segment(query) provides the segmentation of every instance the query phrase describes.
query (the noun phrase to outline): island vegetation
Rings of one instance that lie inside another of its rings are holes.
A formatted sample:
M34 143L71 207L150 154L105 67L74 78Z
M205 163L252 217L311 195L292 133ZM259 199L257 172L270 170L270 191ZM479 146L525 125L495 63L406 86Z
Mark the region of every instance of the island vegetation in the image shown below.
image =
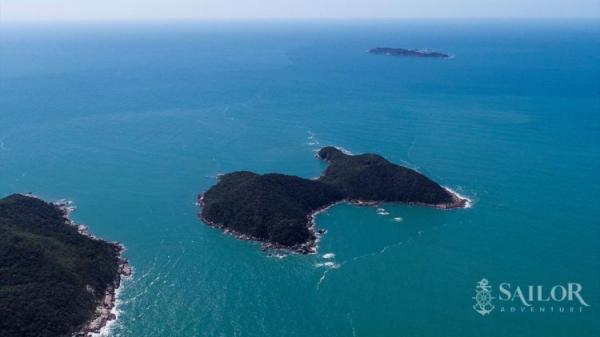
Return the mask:
M274 173L262 175L246 171L229 173L221 176L217 184L199 196L202 209L200 215L204 222L213 226L223 228L241 238L261 241L269 248L284 248L303 253L315 252L315 243L320 233L314 227L314 215L319 211L340 201L365 204L384 202L395 202L426 205L446 209L464 207L468 201L414 170L394 164L376 154L349 155L333 147L324 147L318 152L317 157L327 162L328 166L322 176L317 179L306 179L294 176Z
M379 54L393 56L405 56L414 57L437 58L449 58L450 55L443 53L429 50L417 49L392 48L385 47L374 48L369 50L369 53L374 54Z
M114 290L119 287L121 276L130 273L125 260L121 258L122 246L88 236L83 226L78 227L68 219L65 205L52 204L31 196L13 194L0 200L0 337L39 337L86 336L92 332L97 332L111 318L111 310L114 305Z

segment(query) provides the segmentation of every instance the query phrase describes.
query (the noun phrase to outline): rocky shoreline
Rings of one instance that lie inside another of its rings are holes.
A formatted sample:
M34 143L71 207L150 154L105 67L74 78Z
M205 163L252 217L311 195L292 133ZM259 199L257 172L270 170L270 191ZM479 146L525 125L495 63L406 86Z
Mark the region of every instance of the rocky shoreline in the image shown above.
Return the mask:
M256 237L251 236L234 230L222 224L216 223L203 216L201 212L197 214L201 221L211 227L223 230L224 234L231 235L237 239L254 242L260 244L263 251L272 250L280 250L288 253L305 254L316 254L318 251L318 243L327 230L323 229L316 229L316 219L317 215L326 211L330 208L338 204L346 202L357 206L368 207L376 207L387 202L376 201L356 200L342 200L328 204L313 211L307 215L307 226L314 239L308 241L304 243L290 247L273 242L268 242ZM410 205L430 207L444 210L448 210L460 208L469 208L471 205L471 200L446 187L445 189L452 194L453 202L448 204L432 205L421 203L407 203ZM197 204L201 207L204 207L204 192L198 196ZM389 202L396 204L396 202Z
M328 165L319 178L309 179L278 173L259 174L247 171L237 171L220 176L216 184L197 197L201 208L199 216L206 223L213 227L220 228L240 239L261 242L263 249L281 249L291 252L306 254L316 253L318 242L325 230L316 230L315 215L337 203L343 202L361 205L376 205L388 203L398 203L408 205L420 205L444 210L468 207L469 200L444 187L415 170L395 164L376 154L370 153L355 155L346 153L338 148L328 146L320 149L316 155L318 159L325 161Z
M96 334L100 334L106 326L117 318L116 313L117 292L121 287L123 278L129 278L132 274L132 270L127 261L123 255L126 249L121 243L111 243L114 247L117 257L118 268L114 279L108 286L102 299L96 308L94 317L81 328L79 332L74 333L72 337L90 337ZM66 224L76 227L79 234L90 238L94 240L103 240L89 233L87 226L83 224L77 224L70 218L70 214L76 209L72 202L68 200L60 200L51 204L63 212Z
M273 250L281 250L289 253L306 254L316 254L316 243L320 237L326 231L322 230L315 230L315 224L311 216L318 212L314 212L307 217L312 223L309 227L309 229L315 238L304 243L290 247L273 242L268 242L256 237L246 234L240 232L230 228L222 224L216 223L203 216L202 213L198 213L198 216L202 222L211 227L223 230L224 234L230 235L240 240L255 242L255 243L260 244L262 251ZM204 207L204 192L198 196L198 204L200 207Z
M132 271L126 259L121 256L125 249L122 245L118 245L119 253L118 264L119 262L118 273L111 285L108 286L103 299L96 309L96 316L83 327L80 332L74 334L74 337L90 337L96 334L100 334L105 327L112 321L116 320L116 310L117 292L121 286L122 278L131 276Z

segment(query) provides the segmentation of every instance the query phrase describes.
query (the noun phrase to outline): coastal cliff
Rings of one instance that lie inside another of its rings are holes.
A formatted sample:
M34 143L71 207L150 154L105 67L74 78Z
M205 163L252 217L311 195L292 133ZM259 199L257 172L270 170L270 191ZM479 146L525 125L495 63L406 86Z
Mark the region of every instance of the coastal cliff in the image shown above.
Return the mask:
M98 332L109 321L114 319L115 291L120 286L122 276L129 276L131 272L126 260L122 258L123 246L107 242L89 235L83 225L77 225L68 218L71 203L52 204L31 196L13 194L0 200L0 288L0 336L5 337L56 336L87 336L91 333Z
M217 183L198 198L202 208L200 216L207 224L224 229L240 238L264 242L267 248L284 248L303 253L314 252L319 232L314 230L314 213L340 201L360 203L394 202L425 205L445 209L465 207L467 201L414 170L394 164L376 154L349 155L333 147L324 147L318 152L317 157L327 162L328 166L322 176L314 180L306 179L294 176L273 173L261 175L245 171L222 175Z

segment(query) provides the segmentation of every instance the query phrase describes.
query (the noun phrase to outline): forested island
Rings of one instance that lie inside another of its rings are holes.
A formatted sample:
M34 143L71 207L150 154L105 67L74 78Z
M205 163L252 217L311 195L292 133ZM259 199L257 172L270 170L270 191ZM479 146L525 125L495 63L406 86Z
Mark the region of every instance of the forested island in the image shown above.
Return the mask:
M385 202L394 202L425 205L446 209L465 207L468 201L414 170L394 164L376 154L349 155L333 147L324 147L318 152L317 157L327 162L328 166L323 174L317 179L312 180L284 174L272 173L262 175L245 171L229 173L221 176L217 184L199 196L199 202L202 207L200 217L207 224L224 229L240 238L264 242L266 248L283 248L302 253L310 253L316 250L315 243L320 232L314 229L314 217L316 213L338 202L344 201L360 204L369 204Z
M395 48L380 47L374 48L369 50L369 53L374 54L380 54L392 56L406 56L415 57L438 58L447 58L451 57L447 54L429 50L413 49Z
M0 337L19 337L50 336L55 337L86 336L101 329L108 321L114 319L115 291L120 285L122 276L130 275L130 270L125 259L121 256L123 249L121 245L104 241L88 235L84 225L76 225L68 217L69 203L48 203L35 197L17 194L0 199Z

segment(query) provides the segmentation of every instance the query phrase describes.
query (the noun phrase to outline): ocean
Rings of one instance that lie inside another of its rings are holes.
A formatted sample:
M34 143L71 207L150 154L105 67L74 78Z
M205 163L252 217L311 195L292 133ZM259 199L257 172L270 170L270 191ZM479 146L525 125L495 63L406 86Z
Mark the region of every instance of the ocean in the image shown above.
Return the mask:
M92 234L125 244L134 273L119 292L118 319L105 334L118 337L270 336L600 336L600 184L600 22L596 20L464 20L396 21L4 23L0 25L0 195L31 192L48 200L68 198L79 207L72 218L88 225ZM376 208L340 204L317 216L317 226L327 230L316 255L272 256L253 243L238 240L206 225L198 219L197 195L215 183L217 174L240 170L287 173L307 177L318 177L325 165L314 158L315 149L327 145L340 146L354 153L373 152L417 170L473 200L472 208L448 211L402 205L381 205L389 215L379 215ZM522 311L519 300L501 302L498 284L542 285L545 290L572 282L580 284L587 307L578 302L536 303ZM366 53L372 47L429 48L454 55L449 60L388 57ZM484 317L474 310L477 283L485 277L493 287L494 310Z

